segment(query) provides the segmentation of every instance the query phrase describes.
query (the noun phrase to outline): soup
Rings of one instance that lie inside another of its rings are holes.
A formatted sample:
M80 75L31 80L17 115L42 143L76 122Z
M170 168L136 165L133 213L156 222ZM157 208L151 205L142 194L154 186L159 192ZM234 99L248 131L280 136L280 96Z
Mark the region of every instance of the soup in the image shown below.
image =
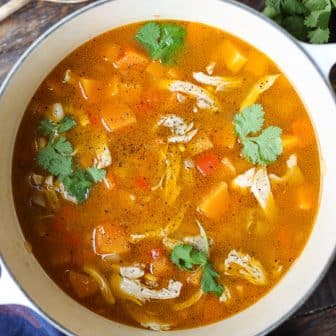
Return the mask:
M313 129L307 113L295 90L274 63L253 47L222 31L198 23L158 21L132 24L115 29L91 40L66 57L46 78L32 99L23 118L17 137L13 163L12 183L17 213L26 239L38 261L53 280L68 294L87 308L110 319L131 325L156 330L191 328L215 322L237 313L255 303L279 281L300 254L310 234L317 211L320 181L319 153Z

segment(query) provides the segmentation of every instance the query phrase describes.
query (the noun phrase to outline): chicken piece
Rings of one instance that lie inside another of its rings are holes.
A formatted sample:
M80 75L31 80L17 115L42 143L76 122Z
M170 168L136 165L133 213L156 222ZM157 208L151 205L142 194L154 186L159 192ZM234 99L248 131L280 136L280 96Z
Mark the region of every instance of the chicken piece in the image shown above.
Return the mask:
M232 250L229 254L227 258L224 262L225 274L231 276L235 276L246 280L255 285L261 286L266 285L268 281L267 279L266 272L260 262L254 258L249 256L248 254L244 254L241 252L234 250Z

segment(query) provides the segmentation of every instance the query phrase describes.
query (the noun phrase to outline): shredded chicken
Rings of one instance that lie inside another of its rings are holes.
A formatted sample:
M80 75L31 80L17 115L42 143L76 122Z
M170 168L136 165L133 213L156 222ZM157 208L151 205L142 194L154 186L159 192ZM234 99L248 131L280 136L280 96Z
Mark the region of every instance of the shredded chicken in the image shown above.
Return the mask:
M213 61L206 66L206 71L208 75L213 75L216 64L217 63Z
M255 285L267 285L267 280L266 273L263 267L259 261L254 258L233 249L229 254L227 258L224 263L225 269L225 275L235 276L239 277L248 281Z
M102 150L103 151L97 152L97 157L94 162L95 167L99 169L102 169L107 167L111 165L112 163L112 157L109 148L105 145Z
M120 275L125 278L132 279L138 279L144 276L145 272L144 271L144 266L142 265L134 265L136 266L132 266L120 267Z
M232 187L244 190L249 188L257 200L259 204L265 213L269 217L273 217L275 213L275 205L270 183L266 167L260 167L258 168L252 168L240 175L235 178L232 182Z
M217 112L220 110L218 101L211 93L199 86L192 83L178 80L160 80L160 86L173 92L178 92L183 93L196 99L197 107L201 109L209 109L215 112Z
M202 72L194 72L193 74L193 78L197 81L202 84L208 85L216 87L216 91L224 91L225 89L241 87L242 81L243 80L235 78L231 77L215 76L210 76Z
M169 280L168 287L160 289L151 289L143 284L138 280L130 279L122 277L119 285L121 291L125 293L128 296L133 296L137 300L143 303L149 300L162 300L173 299L179 297L182 286L182 282L171 280Z
M154 331L166 331L170 330L170 325L168 324L162 324L158 322L153 321L151 322L145 322L139 323L145 328L150 329Z
M169 128L172 134L172 135L168 137L168 143L186 143L193 139L193 138L197 133L199 129L193 129L194 123L192 122L187 124L184 119L178 116L171 114L173 115L162 116L158 122L158 126L163 126Z

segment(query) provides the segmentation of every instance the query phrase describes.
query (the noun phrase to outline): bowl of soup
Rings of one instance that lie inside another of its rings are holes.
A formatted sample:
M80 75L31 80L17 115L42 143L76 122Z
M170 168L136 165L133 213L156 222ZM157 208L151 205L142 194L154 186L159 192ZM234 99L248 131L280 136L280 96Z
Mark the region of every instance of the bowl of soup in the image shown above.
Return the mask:
M0 98L2 151L0 204L2 217L0 241L2 257L16 282L27 295L34 308L67 334L92 335L92 329L97 334L147 335L157 330L170 335L222 335L261 335L271 330L299 306L320 280L331 260L336 243L335 172L333 126L336 114L335 101L327 82L299 44L271 22L243 6L226 1L189 1L148 1L144 7L132 0L96 2L63 20L42 36L25 54L9 75L2 88Z

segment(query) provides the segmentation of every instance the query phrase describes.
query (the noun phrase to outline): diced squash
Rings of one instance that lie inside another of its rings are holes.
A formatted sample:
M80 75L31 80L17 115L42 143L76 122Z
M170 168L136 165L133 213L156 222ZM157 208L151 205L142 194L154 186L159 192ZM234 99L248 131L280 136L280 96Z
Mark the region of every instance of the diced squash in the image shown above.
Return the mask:
M228 186L225 182L221 182L204 197L199 206L199 211L203 214L209 218L214 219L220 219L224 215L228 208L229 200Z
M219 46L217 51L216 51L220 56L219 60L223 59L226 66L231 72L235 74L239 72L245 64L246 64L247 60L246 56L230 41L228 40L224 40Z
M297 200L298 208L301 210L307 211L312 209L314 202L314 190L312 186L308 185L304 185L297 188Z
M121 225L117 223L109 222L103 222L94 229L94 234L95 252L99 254L122 254L126 253L130 251L130 246L125 232Z
M224 148L233 149L236 142L236 135L235 135L233 123L226 123L222 128L215 131L214 136L214 143L222 148Z
M75 293L79 298L83 298L88 297L96 293L98 289L98 285L97 282L90 277L86 275L70 270L68 274L71 285Z
M131 110L126 104L118 103L110 104L106 105L102 113L102 121L103 125L108 132L113 132L126 127L132 125L136 123L136 118Z
M276 75L270 75L262 77L252 88L244 100L241 104L240 109L240 111L244 110L247 107L256 103L260 95L272 87L275 82L279 77L280 75L278 74Z
M146 66L146 65L149 61L147 57L143 54L140 52L133 49L127 49L121 57L116 61L114 63L117 68L122 70L126 70L134 66Z
M209 150L213 148L214 147L212 142L208 136L204 131L199 131L197 135L187 144L187 148L188 152L189 153L193 156L197 155L201 153Z
M119 94L121 82L121 80L120 76L116 75L114 75L108 81L104 89L104 96L106 96L106 98L110 98L115 96Z
M79 81L79 86L83 97L87 100L94 102L98 101L101 97L104 85L102 81L91 79L85 78L81 78Z
M147 73L153 77L153 79L159 79L165 77L166 67L159 62L157 61L153 61L147 66L146 71Z
M112 43L107 44L109 45L103 45L105 46L101 49L99 53L103 58L104 60L112 64L119 59L122 55L122 49L118 44Z

